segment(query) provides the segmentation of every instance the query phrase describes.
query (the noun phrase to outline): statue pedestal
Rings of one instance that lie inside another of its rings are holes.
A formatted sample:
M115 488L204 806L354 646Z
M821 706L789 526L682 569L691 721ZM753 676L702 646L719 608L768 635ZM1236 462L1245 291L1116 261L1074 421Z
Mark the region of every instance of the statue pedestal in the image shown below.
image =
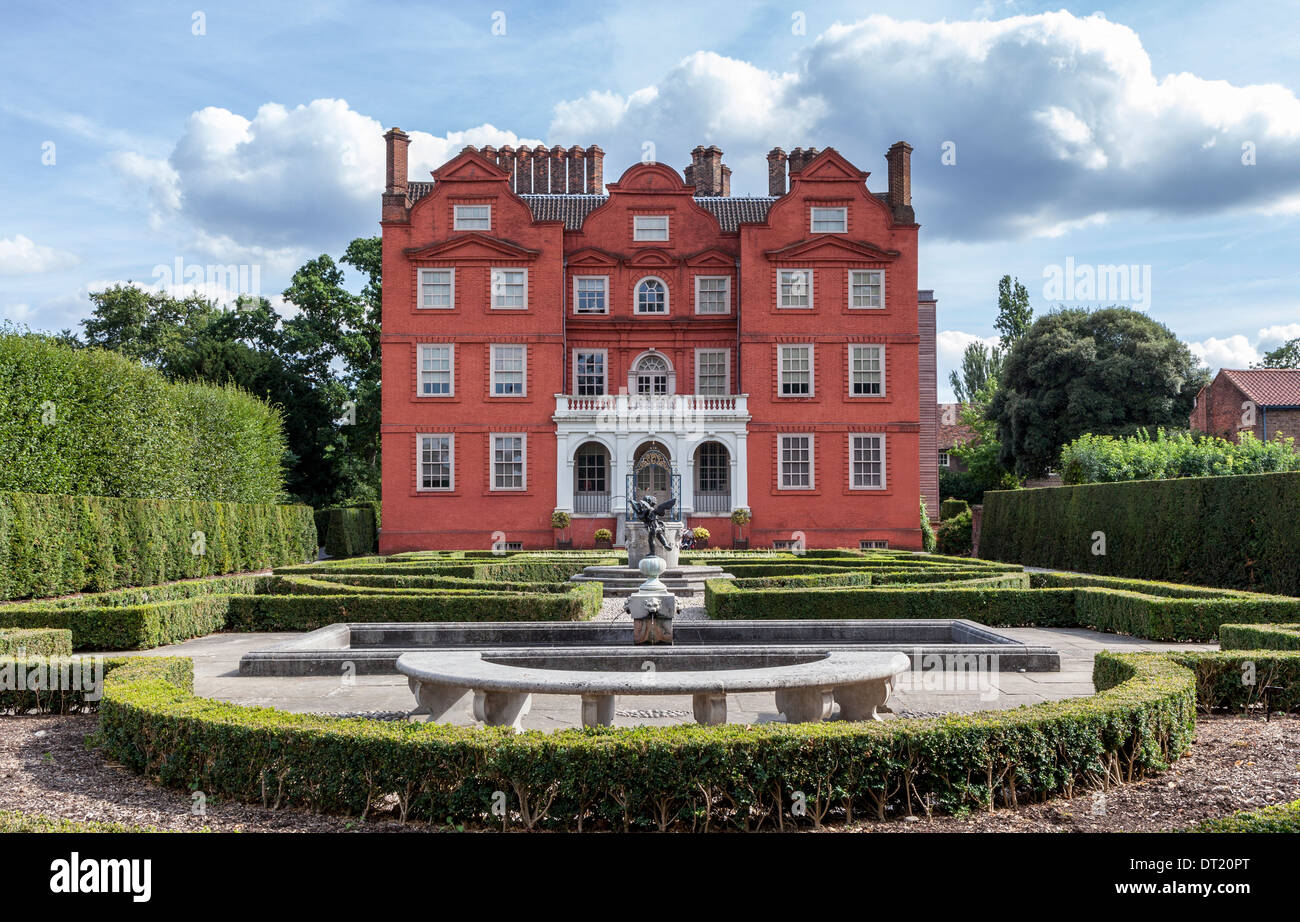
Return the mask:
M639 568L646 581L626 600L624 608L631 616L633 623L633 638L635 644L672 644L672 621L675 614L676 598L658 578L666 570L664 558L657 556L649 556L640 561Z
M626 526L626 533L628 557L628 565L633 568L638 567L641 560L651 555L648 543L647 527L642 522L629 522ZM663 522L663 529L670 545L669 549L663 549L656 543L653 554L665 560L665 569L676 569L679 565L680 540L685 526L680 522Z

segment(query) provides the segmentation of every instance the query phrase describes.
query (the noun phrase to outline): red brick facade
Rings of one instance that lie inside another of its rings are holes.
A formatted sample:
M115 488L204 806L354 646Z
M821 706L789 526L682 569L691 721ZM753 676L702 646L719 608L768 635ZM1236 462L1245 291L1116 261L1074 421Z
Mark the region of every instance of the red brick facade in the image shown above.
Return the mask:
M1222 369L1198 394L1189 422L1191 429L1234 441L1238 441L1241 432L1250 432L1260 441L1282 436L1296 438L1300 443L1300 369L1254 369L1244 370Z
M910 202L909 147L895 144L888 156L892 186L886 194L868 192L863 173L832 149L791 152L788 191L783 151L770 155L772 197L731 198L730 173L716 147L692 151L691 185L664 163L635 164L600 194L603 153L597 148L467 149L434 172L434 182L410 183L405 176L406 135L388 132L389 166L383 213L383 550L489 547L496 541L528 548L553 546L552 510L572 513L568 536L576 547L590 547L598 527L618 534L630 476L638 493L666 488L637 462L662 450L681 479L680 500L687 524L709 528L714 546L729 546L736 534L729 514L744 506L754 518L742 531L753 547L800 539L809 548L879 542L902 548L919 548L918 498L937 508L933 297L917 293L917 231Z

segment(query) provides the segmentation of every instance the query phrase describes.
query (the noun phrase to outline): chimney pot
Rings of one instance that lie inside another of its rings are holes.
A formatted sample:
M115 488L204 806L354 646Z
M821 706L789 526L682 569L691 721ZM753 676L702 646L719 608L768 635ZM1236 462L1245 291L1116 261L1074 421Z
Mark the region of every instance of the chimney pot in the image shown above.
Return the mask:
M564 194L566 190L567 177L566 164L566 151L561 147L557 145L551 148L551 165L550 190L552 194Z
M604 189L603 180L603 163L604 151L597 145L591 145L586 152L586 193L591 194L602 194Z
M787 155L781 147L775 147L767 154L768 170L768 195L776 197L783 196L786 192L786 167Z
M910 182L910 154L913 148L904 141L898 141L890 147L886 155L888 174L888 183L887 200L893 208L911 205Z

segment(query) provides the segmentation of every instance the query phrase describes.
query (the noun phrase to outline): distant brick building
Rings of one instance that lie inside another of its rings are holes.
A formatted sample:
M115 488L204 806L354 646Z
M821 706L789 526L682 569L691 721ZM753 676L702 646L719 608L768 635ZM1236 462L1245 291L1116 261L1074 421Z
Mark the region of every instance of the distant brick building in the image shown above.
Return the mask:
M1300 443L1300 369L1254 369L1244 370L1222 369L1198 394L1189 420L1191 429L1238 442L1241 432L1249 432L1262 441L1281 435L1296 438Z
M939 470L959 473L967 470L967 465L953 453L953 449L978 439L977 433L969 426L962 423L960 419L964 405L959 403L937 404L937 459Z
M807 546L920 546L918 500L937 509L935 300L917 289L917 226L910 203L910 147L900 141L887 152L888 191L869 192L864 173L833 149L769 153L769 196L734 197L719 148L697 146L683 175L663 163L636 163L606 186L601 148L467 148L420 183L407 179L407 134L387 132L387 178L383 201L383 550L553 545L552 510L569 512L574 546L590 547L598 527L622 536L627 494L678 492L687 523L709 527L715 544L730 544L732 511L748 507L754 517L745 534L755 547L803 536Z

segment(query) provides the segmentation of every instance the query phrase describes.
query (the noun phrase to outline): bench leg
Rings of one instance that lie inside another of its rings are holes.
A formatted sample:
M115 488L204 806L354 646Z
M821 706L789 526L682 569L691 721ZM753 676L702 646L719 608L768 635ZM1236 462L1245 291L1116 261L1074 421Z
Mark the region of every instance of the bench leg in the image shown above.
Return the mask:
M586 727L601 726L612 726L614 717L615 705L615 696L611 694L582 694L581 699L582 725Z
M474 714L475 718L490 726L510 726L517 732L522 731L521 720L531 709L531 693L523 693L474 690Z
M775 697L777 710L784 714L787 723L818 722L830 717L834 700L833 690L829 688L794 688L776 690Z
M881 720L880 711L889 712L885 705L892 693L894 683L893 679L881 679L870 682L837 687L834 693L835 701L840 704L840 718L851 721Z
M468 688L436 685L421 682L414 678L408 678L408 684L415 696L418 704L417 708L411 712L411 716L427 714L432 722L440 719L458 701L468 692Z
M696 721L701 725L710 726L726 724L726 694L705 693L693 695L693 710Z

